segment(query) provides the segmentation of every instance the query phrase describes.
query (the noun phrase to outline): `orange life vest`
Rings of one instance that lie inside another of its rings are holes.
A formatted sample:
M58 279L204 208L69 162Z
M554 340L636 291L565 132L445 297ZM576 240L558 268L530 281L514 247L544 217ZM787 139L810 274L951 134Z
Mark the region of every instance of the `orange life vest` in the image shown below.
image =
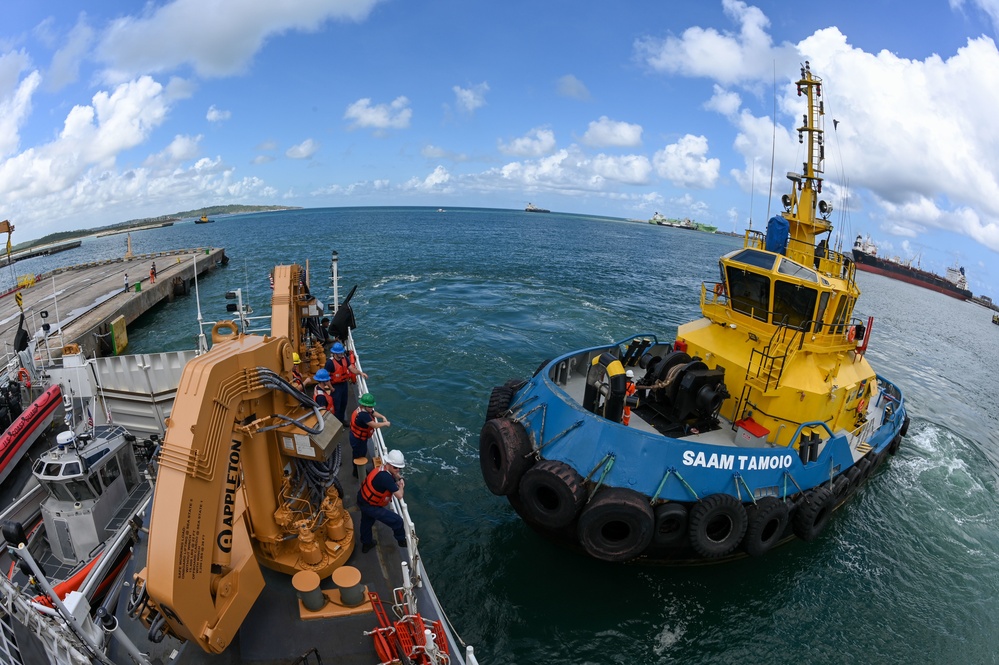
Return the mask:
M338 360L335 356L331 357L332 364L334 369L331 376L331 383L355 382L355 376L349 369L353 362L353 358L352 353L348 351L345 355Z
M371 436L373 434L374 428L367 426L363 426L357 421L358 416L362 411L362 407L358 407L352 414L350 420L350 425L351 433L358 439L362 441L367 441Z
M323 389L321 385L317 384L314 389L313 394L313 400L318 403L318 399L319 395L323 395L325 399L326 403L325 409L328 411L333 411L333 402L332 395Z
M630 422L631 408L626 402L623 410L622 421L622 425L628 426ZM626 387L626 399L637 392L637 388L634 382L628 381Z
M371 505L382 507L387 506L393 493L386 491L379 491L373 486L373 481L377 474L385 470L384 466L374 468L366 477L361 487L360 493L363 500Z

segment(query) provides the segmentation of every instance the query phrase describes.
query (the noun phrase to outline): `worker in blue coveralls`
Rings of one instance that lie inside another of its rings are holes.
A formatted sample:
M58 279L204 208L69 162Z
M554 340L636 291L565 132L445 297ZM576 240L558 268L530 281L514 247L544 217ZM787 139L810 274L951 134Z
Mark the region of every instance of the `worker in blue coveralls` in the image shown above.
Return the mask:
M359 529L360 533L359 538L362 545L362 553L366 553L375 547L372 531L375 521L380 521L390 527L399 547L403 548L407 547L406 536L403 519L397 514L386 507L394 496L399 499L403 498L405 482L401 475L401 469L405 468L405 458L400 450L390 450L385 457L382 466L374 468L366 477L359 490L357 498L361 517Z
M334 414L341 423L346 426L345 414L348 397L348 385L356 382L356 376L362 376L367 378L367 374L358 369L354 354L346 350L342 343L336 341L331 348L331 355L327 360L324 368L329 374L332 393L333 409Z

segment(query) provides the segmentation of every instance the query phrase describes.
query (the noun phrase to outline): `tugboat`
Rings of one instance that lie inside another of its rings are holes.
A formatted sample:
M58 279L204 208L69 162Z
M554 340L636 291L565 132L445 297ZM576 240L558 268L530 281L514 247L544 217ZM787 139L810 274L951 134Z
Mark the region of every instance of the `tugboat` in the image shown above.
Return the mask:
M642 333L613 344L573 351L542 363L531 379L510 381L493 389L480 437L480 468L489 491L507 498L524 521L537 530L572 545L601 560L694 563L762 555L793 537L809 542L819 537L834 510L848 501L899 446L910 425L901 389L872 369L866 357L873 321L856 319L853 311L860 295L852 259L827 247L832 206L821 199L824 161L822 82L805 62L796 85L808 108L798 135L808 150L802 173L788 173L792 191L782 197L784 211L769 220L766 233L748 230L743 247L721 257L719 281L701 284L701 318L680 326L673 340Z
M199 219L195 221L195 224L203 224L214 223L215 220L209 219L206 215L202 215Z

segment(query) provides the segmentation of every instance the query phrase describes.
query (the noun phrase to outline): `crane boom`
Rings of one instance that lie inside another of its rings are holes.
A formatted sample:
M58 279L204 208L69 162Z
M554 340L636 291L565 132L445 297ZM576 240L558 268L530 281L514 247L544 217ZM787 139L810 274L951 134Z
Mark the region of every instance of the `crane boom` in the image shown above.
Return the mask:
M207 651L220 653L228 647L264 585L261 565L290 574L309 569L324 577L345 562L354 549L353 525L343 508L334 478L341 459L335 438L342 426L330 415L323 415L310 397L296 391L289 382L293 366L292 354L308 347L303 319L313 315L316 301L309 294L298 265L276 267L272 305L272 336L242 335L232 322L219 322L213 330L213 348L186 365L162 445L150 527L147 567L137 575L137 586L144 585L148 610L142 620L182 639L194 641Z

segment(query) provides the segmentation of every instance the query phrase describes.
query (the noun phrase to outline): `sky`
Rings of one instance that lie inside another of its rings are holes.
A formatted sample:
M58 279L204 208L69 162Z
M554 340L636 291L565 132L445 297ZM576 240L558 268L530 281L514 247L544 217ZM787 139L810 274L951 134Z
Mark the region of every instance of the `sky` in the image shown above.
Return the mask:
M882 256L898 256L939 274L951 265L965 266L972 292L999 299L999 52L999 0L843 0L813 5L772 1L586 0L347 0L86 2L57 0L49 2L4 2L0 8L0 217L15 225L15 244L60 231L99 226L215 205L495 207L521 209L529 202L556 211L644 220L656 212L736 230L763 228L790 186L785 173L800 170L805 155L796 138L805 104L793 88L805 60L823 81L826 141L824 198L835 208L831 219L848 251L857 234L872 236Z

